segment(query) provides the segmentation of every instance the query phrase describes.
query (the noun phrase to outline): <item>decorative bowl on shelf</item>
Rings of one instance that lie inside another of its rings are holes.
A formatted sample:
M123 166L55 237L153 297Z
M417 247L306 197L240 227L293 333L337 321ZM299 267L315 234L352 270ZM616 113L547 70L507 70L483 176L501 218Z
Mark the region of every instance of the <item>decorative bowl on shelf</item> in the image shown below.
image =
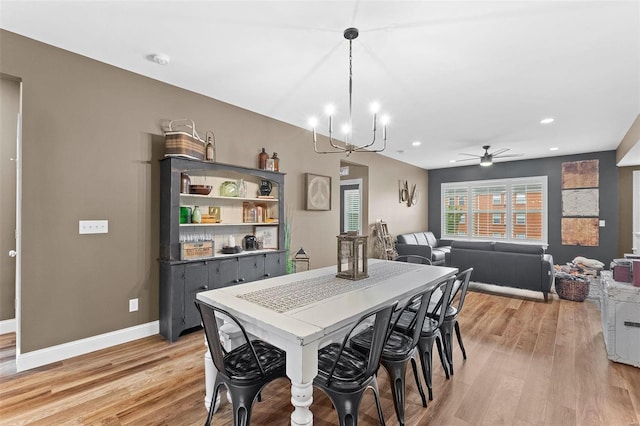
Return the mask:
M189 192L192 194L203 195L207 195L211 192L212 188L212 186L208 185L190 185L189 188Z
M236 182L232 181L226 181L221 184L220 190L220 194L221 196L230 197L238 197L238 187Z

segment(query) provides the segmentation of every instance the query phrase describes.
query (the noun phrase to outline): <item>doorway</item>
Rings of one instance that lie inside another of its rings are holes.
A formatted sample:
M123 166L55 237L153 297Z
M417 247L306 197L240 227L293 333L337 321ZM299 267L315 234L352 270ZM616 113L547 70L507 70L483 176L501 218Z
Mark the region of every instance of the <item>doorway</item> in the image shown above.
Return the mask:
M22 85L20 79L0 74L0 204L2 208L0 212L0 334L5 335L15 333L14 357L9 356L10 351L3 349L6 355L0 367L4 373L15 369L15 362L20 350L20 226L19 203L21 192L21 177L20 166L22 125L21 127Z
M340 162L340 232L355 231L360 235L368 235L368 185L369 179L368 166L366 166L342 160Z

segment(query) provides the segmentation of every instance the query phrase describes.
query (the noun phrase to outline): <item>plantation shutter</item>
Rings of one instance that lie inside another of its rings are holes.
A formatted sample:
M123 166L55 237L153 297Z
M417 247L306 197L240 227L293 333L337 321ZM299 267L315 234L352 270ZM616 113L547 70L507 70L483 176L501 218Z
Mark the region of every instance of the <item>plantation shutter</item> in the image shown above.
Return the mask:
M361 220L360 216L361 208L360 191L357 189L350 189L348 190L344 190L344 221L345 231L360 231L361 225Z
M489 186L476 186L471 189L473 230L472 237L493 239L500 238L507 238L507 201L506 197L507 189L506 185L493 185Z
M512 229L510 239L543 240L543 187L541 183L512 184L511 210L512 218Z
M467 201L468 191L467 187L460 187L458 188L448 188L443 191L443 197L442 201L444 208L444 217L442 235L448 237L458 236L467 234L468 221L466 219L468 199Z

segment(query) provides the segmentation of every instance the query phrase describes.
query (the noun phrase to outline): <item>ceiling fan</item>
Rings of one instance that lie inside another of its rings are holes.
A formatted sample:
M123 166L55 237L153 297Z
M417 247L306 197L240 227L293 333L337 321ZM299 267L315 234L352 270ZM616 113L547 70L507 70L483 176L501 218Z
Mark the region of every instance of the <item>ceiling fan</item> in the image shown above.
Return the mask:
M486 151L481 155L462 153L458 154L472 157L474 158L468 158L456 160L455 162L458 162L474 160L478 158L480 159L480 166L489 166L493 164L493 159L496 158L519 157L525 154L505 154L510 148L502 148L495 151L489 154L490 145L484 145L482 148Z

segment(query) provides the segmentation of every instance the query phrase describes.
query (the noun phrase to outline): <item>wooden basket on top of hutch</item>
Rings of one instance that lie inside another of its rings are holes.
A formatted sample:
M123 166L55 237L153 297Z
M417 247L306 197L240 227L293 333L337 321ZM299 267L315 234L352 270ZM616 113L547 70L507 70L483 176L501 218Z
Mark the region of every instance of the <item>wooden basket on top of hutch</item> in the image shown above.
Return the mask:
M168 157L161 160L160 233L160 334L171 342L177 341L181 332L200 325L200 318L194 304L195 296L198 292L286 274L286 256L284 240L284 173L175 157ZM268 248L239 251L244 237L256 234L263 235L267 229L270 234ZM181 174L188 174L191 185L208 185L212 188L208 196L181 192ZM196 205L202 214L201 223L181 223L181 207L193 210ZM248 221L247 206L255 206L262 214ZM260 188L268 181L272 188L269 196L260 195ZM228 188L237 182L242 190L228 196ZM186 246L193 253L203 253L203 257L185 256L183 250ZM220 195L221 188L227 195ZM235 247L226 247L230 242Z

